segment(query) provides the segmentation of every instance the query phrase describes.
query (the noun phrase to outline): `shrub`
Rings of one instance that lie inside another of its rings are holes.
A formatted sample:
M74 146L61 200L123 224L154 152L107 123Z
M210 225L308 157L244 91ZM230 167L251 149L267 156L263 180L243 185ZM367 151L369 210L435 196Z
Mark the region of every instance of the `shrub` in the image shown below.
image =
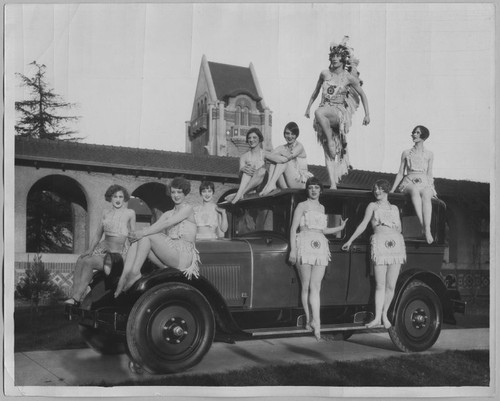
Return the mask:
M41 300L47 297L54 298L60 295L60 290L50 279L50 272L45 267L41 255L37 254L32 262L28 264L28 266L25 271L25 275L16 286L16 291L17 295L29 301L32 309L35 309L38 313L38 307Z

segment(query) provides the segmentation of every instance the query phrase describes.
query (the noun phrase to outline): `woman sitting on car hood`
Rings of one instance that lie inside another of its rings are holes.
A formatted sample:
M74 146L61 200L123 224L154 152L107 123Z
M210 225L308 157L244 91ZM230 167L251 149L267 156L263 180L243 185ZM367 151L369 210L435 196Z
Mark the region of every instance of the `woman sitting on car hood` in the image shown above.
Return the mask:
M141 276L141 268L147 257L155 264L163 268L172 267L181 271L190 279L199 276L199 256L195 246L195 241L197 229L192 206L186 203L186 196L190 191L190 182L182 177L177 177L172 180L170 188L171 197L175 205L173 209L166 212L152 225L144 229L130 233L129 238L132 243L125 263L123 272L115 293L115 297L132 286Z

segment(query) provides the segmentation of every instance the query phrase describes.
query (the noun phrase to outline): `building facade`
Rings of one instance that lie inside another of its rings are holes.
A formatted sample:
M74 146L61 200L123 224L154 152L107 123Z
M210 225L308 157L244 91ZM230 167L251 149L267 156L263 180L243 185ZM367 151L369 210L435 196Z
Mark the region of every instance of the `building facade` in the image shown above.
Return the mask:
M191 119L186 122L186 152L196 155L239 156L249 149L246 143L246 133L250 127L256 127L260 129L264 137L263 146L265 150L272 150L272 113L264 101L255 70L252 64L246 67L210 62L203 55L201 63L193 105Z
M72 285L73 268L78 255L86 249L100 222L103 208L108 205L104 198L105 191L111 184L121 184L133 196L128 205L136 211L138 226L151 224L159 214L173 207L173 203L167 193L169 180L176 176L183 176L191 181L192 187L187 199L193 205L202 204L198 189L202 180L212 180L215 184L215 199L219 199L227 190L238 187L238 157L224 157L101 145L94 145L57 141L26 139L15 137L15 189L14 232L5 234L15 236L15 249L14 266L5 264L6 268L15 269L15 279L17 283L34 256L34 252L27 248L28 229L31 209L36 211L35 194L47 191L64 200L70 207L69 225L72 239L71 248L62 253L42 253L42 260L49 269L53 281L67 293ZM443 264L442 277L468 295L486 294L489 290L489 272L490 242L489 238L490 206L490 184L459 180L436 178L435 183L439 197L447 204L447 239L448 247ZM369 190L377 179L384 178L392 182L396 174L351 170L339 183L338 187ZM324 166L310 165L309 170L324 183L329 181Z

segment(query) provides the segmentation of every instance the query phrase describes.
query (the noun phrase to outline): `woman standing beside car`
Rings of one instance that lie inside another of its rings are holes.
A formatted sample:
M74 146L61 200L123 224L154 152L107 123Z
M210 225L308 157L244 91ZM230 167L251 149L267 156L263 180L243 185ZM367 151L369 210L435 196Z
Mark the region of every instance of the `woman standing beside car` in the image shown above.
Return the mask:
M307 200L298 204L294 212L290 235L290 253L289 262L297 265L302 287L301 298L306 317L306 329L312 329L317 340L321 339L320 330L320 295L321 283L324 276L326 267L331 259L328 240L325 235L337 233L344 228L347 220L341 220L341 224L336 227L328 228L324 206L318 201L323 189L322 185L316 177L311 177L306 181ZM296 229L300 229L298 234Z

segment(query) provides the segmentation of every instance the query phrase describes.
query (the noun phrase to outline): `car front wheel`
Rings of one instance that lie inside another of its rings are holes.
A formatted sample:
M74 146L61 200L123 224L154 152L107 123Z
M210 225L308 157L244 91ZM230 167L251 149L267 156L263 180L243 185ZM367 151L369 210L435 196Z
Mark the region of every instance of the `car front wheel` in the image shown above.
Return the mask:
M209 303L201 292L191 286L180 283L167 283L153 288L139 298L132 309L127 322L127 342L129 355L133 361L151 373L171 373L183 371L199 363L211 346L215 331L215 323L213 313Z
M442 322L442 306L439 298L433 290L423 282L417 280L410 283L405 289L396 310L394 324L389 330L389 334L393 342L399 350L406 352L414 352L423 351L431 347L436 341L440 334Z

